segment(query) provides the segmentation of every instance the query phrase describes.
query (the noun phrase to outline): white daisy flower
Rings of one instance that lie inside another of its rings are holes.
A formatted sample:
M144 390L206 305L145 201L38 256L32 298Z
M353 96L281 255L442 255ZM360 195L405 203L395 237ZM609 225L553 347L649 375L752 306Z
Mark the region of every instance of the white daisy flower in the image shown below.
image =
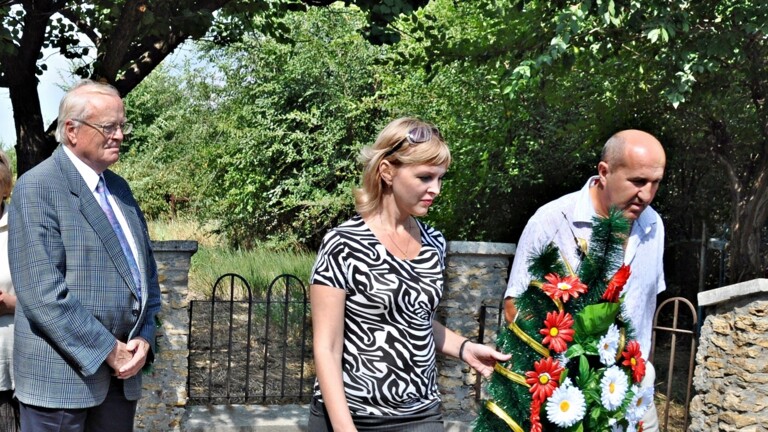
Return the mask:
M586 405L585 399L583 394L577 387L570 385L560 385L554 392L546 402L547 417L549 421L561 427L569 427L580 421L584 417Z
M557 353L555 357L562 367L566 367L568 363L569 359L566 355L566 351L561 353Z
M604 407L610 411L614 411L621 406L629 386L629 382L626 373L617 366L614 365L606 370L601 380L601 401Z
M605 335L600 338L598 345L598 350L601 362L605 365L608 366L612 365L616 363L616 357L620 336L619 328L615 324L611 324Z
M611 427L610 432L624 432L624 430L622 426L618 423L615 423L610 425Z
M641 420L643 416L653 401L654 388L652 386L640 387L633 384L632 389L634 395L627 409L627 418L631 423L635 423Z

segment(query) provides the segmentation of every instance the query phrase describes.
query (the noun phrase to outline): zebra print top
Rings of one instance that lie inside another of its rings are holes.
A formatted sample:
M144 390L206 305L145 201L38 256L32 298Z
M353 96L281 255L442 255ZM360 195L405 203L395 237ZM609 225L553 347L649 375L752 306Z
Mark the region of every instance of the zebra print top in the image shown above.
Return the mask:
M445 240L440 232L418 221L422 246L418 256L407 262L391 255L358 215L325 234L311 275L311 283L344 289L346 293L344 343L342 370L346 397L352 415L377 415L392 416L413 414L437 405L441 401L437 386L436 353L432 324L443 290ZM314 396L322 400L319 385L315 381Z

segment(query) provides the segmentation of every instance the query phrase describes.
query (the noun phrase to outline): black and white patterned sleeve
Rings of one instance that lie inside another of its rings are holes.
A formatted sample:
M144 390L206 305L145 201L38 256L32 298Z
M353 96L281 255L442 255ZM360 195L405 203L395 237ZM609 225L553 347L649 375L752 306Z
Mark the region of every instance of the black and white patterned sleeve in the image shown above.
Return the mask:
M336 230L331 230L324 237L315 261L310 279L310 284L329 286L347 290L346 277L346 267L344 263L344 252L345 248L341 237Z

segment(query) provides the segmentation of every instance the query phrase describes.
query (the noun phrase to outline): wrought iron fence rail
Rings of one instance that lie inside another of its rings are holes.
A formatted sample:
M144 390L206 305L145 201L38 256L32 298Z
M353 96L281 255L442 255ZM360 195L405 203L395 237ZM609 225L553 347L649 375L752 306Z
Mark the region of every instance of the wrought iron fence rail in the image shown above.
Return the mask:
M260 296L255 294L246 280L240 275L229 273L222 276L215 282L210 299L190 301L188 394L190 405L215 403L307 403L311 394L307 374L308 295L304 284L295 276L286 274L276 277Z

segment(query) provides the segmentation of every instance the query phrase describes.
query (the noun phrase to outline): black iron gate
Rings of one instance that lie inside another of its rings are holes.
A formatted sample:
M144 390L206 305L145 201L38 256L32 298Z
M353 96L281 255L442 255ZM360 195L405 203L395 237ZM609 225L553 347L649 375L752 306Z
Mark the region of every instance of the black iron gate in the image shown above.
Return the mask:
M286 274L278 276L264 289L256 293L242 276L229 272L215 282L210 300L195 300L190 302L188 395L190 405L221 403L242 404L251 403L270 404L307 403L310 398L314 372L309 370L311 349L306 346L310 336L308 297L304 284L295 276Z

